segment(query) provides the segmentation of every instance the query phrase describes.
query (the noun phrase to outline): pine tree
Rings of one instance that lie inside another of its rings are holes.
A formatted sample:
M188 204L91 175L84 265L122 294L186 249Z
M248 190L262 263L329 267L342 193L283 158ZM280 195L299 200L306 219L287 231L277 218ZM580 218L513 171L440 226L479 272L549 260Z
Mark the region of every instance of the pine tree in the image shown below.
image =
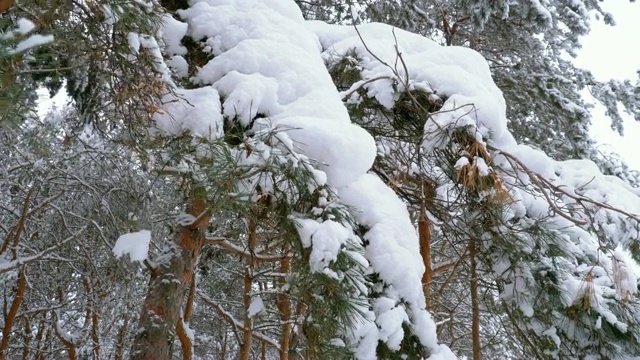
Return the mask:
M346 1L298 1L294 2L165 0L158 2L65 2L46 10L37 2L25 1L3 13L0 33L2 92L0 177L0 278L3 314L0 358L272 359L307 358L453 359L458 356L515 358L576 358L625 359L640 352L637 282L623 248L637 255L639 192L630 185L638 177L617 160L595 153L586 132L590 115L578 92L588 85L612 110L619 99L632 113L637 110L637 95L631 83L599 83L558 54L574 49L588 29L587 9L602 12L596 3L545 2L539 6L494 2L363 2L351 9ZM36 88L68 92L69 103L44 119L35 116ZM54 35L33 47L19 47L32 34ZM29 33L10 32L25 27L25 17L38 26ZM364 24L373 19L411 30L419 35L381 24ZM302 21L302 15L348 26ZM549 57L530 56L534 49L545 48Z
M367 24L348 30L335 30L317 25L330 70L357 122L374 134L378 140L379 156L374 170L380 173L412 207L419 227L425 202L435 224L433 237L422 237L431 244L452 241L444 256L444 264L427 265L426 287L435 286L433 270L453 263L455 272L444 280L446 288L437 291L438 295L451 294L449 299L438 297L433 305L436 309L459 308L440 322L449 321L454 328L472 323L473 343L460 343L456 337L469 332L449 330L449 344L461 353L473 354L478 359L483 349L500 350L492 341L493 335L482 338L479 331L480 321L492 325L497 337L519 339L507 354L513 358L532 357L598 356L602 358L626 358L637 351L638 342L629 329L638 325L636 304L614 294L623 284L613 280L621 270L612 265L622 260L613 250L620 245L634 247L627 239L635 237L637 191L618 179L604 177L590 161L553 161L541 152L518 144L508 131L504 106L486 96L500 91L470 79L489 78L488 66L471 63L476 55L461 48L441 49L423 38L377 24ZM468 298L461 297L457 285L450 282L461 274L471 280ZM615 313L608 327L603 326L602 319ZM587 173L594 174L592 182L579 179ZM618 198L619 191L628 195L630 202ZM340 39L325 35L331 32L344 34ZM606 219L596 215L600 211L607 211ZM461 73L454 75L450 68L458 68ZM471 322L463 320L471 314Z

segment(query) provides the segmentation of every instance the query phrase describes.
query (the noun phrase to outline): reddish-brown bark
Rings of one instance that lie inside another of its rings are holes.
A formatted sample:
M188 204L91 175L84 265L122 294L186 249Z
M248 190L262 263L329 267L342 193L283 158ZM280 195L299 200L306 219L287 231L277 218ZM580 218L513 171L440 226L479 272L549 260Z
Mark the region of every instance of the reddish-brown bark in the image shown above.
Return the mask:
M19 275L17 288L16 293L9 311L5 319L5 322L2 333L2 340L0 343L0 360L5 360L7 355L6 352L8 347L12 329L14 321L23 299L26 287L26 275L24 270L22 270Z
M243 341L240 353L240 360L249 360L251 352L251 347L253 339L253 319L247 315L251 302L251 296L253 280L253 268L257 264L253 256L249 259L249 263L245 271L243 291L243 303L246 315L243 326ZM254 255L258 239L257 230L257 222L253 219L249 221L248 238L249 253Z
M100 360L100 351L101 345L100 347L99 332L99 316L95 309L92 312L91 319L92 323L91 336L93 342L93 346L94 360Z
M10 8L13 4L13 0L0 0L0 14L1 14Z
M251 348L253 333L252 329L253 325L252 318L247 315L245 317L243 329L243 341L240 353L240 360L249 360L250 358ZM250 297L252 280L250 273L250 269L247 269L245 275L244 279L243 296L243 303L246 311L249 307L251 302L251 295Z
M28 317L26 317L24 327L24 343L22 359L27 360L29 357L30 348L30 344L32 339L32 334L31 325Z
M39 360L43 359L43 358L41 350L41 344L43 340L43 336L45 332L45 322L41 320L38 328L38 332L36 336L36 343L35 347L36 351L34 355L34 360Z
M55 333L59 340L60 340L67 350L68 358L70 360L77 360L76 345L71 341L70 341L63 336L58 330L57 326L53 327Z
M194 193L189 211L189 213L197 219L193 224L183 227L175 239L175 253L167 262L158 265L152 272L146 297L142 309L140 320L140 330L134 340L131 359L136 360L155 360L170 359L170 340L175 334L176 328L181 317L184 298L192 278L194 268L200 253L209 219L208 211L202 194Z
M425 204L423 203L421 206L418 222L420 249L420 253L425 267L425 271L422 278L422 282L425 296L427 309L432 309L432 303L431 289L432 275L431 252L431 245L430 222L426 214Z
M182 347L183 360L191 360L193 356L193 345L191 339L187 333L184 321L180 319L177 324L176 329L176 333Z
M193 356L193 346L192 339L188 335L186 329L186 324L188 324L193 310L193 304L195 296L195 289L196 285L194 276L191 276L191 282L188 297L183 316L178 322L176 329L177 335L182 347L183 360L191 360Z

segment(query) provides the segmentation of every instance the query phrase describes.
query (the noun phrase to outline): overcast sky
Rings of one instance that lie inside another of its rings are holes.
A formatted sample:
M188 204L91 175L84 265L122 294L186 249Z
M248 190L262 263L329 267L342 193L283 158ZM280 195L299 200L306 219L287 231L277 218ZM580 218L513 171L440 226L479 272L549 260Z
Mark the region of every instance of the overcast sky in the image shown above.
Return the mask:
M640 69L640 28L638 24L640 17L640 2L631 3L627 0L608 0L603 3L604 9L612 14L616 22L614 27L604 25L602 21L592 22L592 31L589 37L582 40L583 46L576 61L577 66L589 69L598 80L607 80L613 78L621 80L628 79L635 81L638 77L636 71ZM621 137L611 130L609 120L604 118L604 110L602 106L597 106L594 110L594 122L591 129L592 136L603 146L610 146L623 156L629 165L634 168L640 170L640 124L628 115L623 114L625 131L625 136Z

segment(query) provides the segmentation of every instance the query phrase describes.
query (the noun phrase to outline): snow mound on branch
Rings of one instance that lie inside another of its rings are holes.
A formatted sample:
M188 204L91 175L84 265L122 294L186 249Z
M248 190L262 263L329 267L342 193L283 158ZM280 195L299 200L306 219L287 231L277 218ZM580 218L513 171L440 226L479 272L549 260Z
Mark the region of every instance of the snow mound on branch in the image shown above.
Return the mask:
M638 290L638 280L636 275L627 262L632 260L628 258L620 248L614 250L613 257L614 283L616 291L616 298L620 300L630 300L634 298Z
M354 237L353 232L346 228L341 224L332 220L328 220L321 222L311 219L296 219L298 233L303 247L307 248L311 247L312 251L310 257L310 267L312 272L322 272L331 277L337 277L337 275L328 267L330 263L337 260L337 256L341 247L346 245L349 239Z
M151 239L151 232L148 230L142 230L140 231L121 235L117 240L112 250L114 254L118 258L122 256L129 255L131 261L145 261L148 257L149 244Z
M165 47L164 52L169 55L183 55L187 54L187 49L181 44L181 40L185 35L187 31L188 25L175 19L167 14L163 16L161 21L162 25L159 33L163 40Z
M365 255L371 264L372 268L388 286L383 290L384 294L375 301L374 308L376 315L376 323L380 329L380 339L388 344L391 349L399 349L403 336L402 324L406 322L412 325L412 330L419 339L434 352L438 347L435 332L435 326L429 313L425 310L424 295L421 284L421 277L425 270L420 253L418 237L412 224L406 207L393 191L376 176L371 174L364 174L355 182L341 189L339 194L344 203L358 209L355 215L357 222L369 228L363 239L368 242L365 248ZM409 304L407 311L397 305L401 300Z
M265 311L265 307L262 298L258 295L256 295L251 298L251 302L249 307L247 310L247 317L252 318L264 311Z
M9 55L18 54L32 48L52 42L54 39L53 35L32 34L28 38L20 40L13 48L7 49L1 49ZM19 18L17 22L18 29L11 29L1 34L0 35L0 40L11 40L28 34L36 28L36 24L25 18Z
M364 238L368 243L365 249L367 258L371 264L374 271L378 272L384 281L392 286L402 298L411 301L416 301L423 296L420 286L414 286L420 283L424 268L420 254L417 234L412 224L406 207L393 191L382 182L377 176L370 174L364 174L355 182L341 189L339 194L343 202L358 209L355 213L357 222L369 228Z
M157 128L165 134L178 136L185 132L190 132L192 135L205 138L212 140L219 138L223 135L223 119L221 113L221 106L219 97L217 91L211 87L204 87L193 89L177 89L172 93L166 95L162 98L163 108L154 114L153 117Z
M314 35L305 29L301 15L294 3L264 4L260 2L207 1L194 1L189 9L179 11L179 15L189 24L188 35L197 40L205 39L206 49L215 57L202 67L194 79L196 83L213 85L224 99L224 113L227 118L239 117L241 124L248 125L259 115L267 119L273 128L279 128L286 132L300 152L320 162L320 169L326 172L328 185L343 186L352 182L371 167L376 153L374 141L365 130L351 124L349 116L325 68Z
M404 205L378 178L367 174L377 154L374 140L363 128L353 125L323 61L317 37L307 29L299 9L293 1L270 2L238 0L194 0L189 9L178 11L178 15L188 24L187 35L205 44L204 50L213 58L201 67L191 82L215 89L222 100L222 107L219 111L224 117L256 132L278 129L286 138L292 150L319 162L319 169L326 172L326 184L335 187L348 203L359 207L355 215L371 230L367 237L374 244L368 256L376 262L375 268L389 283L389 290L372 305L375 311L364 309L364 321L350 331L346 339L361 360L374 358L378 341L385 341L392 349L399 349L404 335L402 324L408 323L424 345L433 353L431 359L456 359L449 349L437 344L434 324L426 310L420 280L424 269L419 255L417 238ZM314 271L321 271L330 276L327 265L334 260L343 246L353 235L353 230L331 221L297 219L302 245L312 248L311 265ZM384 251L400 253L385 256ZM375 201L384 196L382 203Z
M482 136L496 138L513 139L506 128L506 105L502 93L492 80L491 73L485 59L477 52L468 48L452 46L443 47L422 36L379 23L371 23L358 26L358 33L354 27L330 25L320 22L310 22L308 27L318 35L328 61L339 59L354 50L360 61L362 82L372 81L364 86L369 96L376 99L383 107L392 108L401 91L418 89L447 99L441 111L430 118L425 125L426 145L430 147L437 147L439 138L431 136L443 127L475 125ZM408 75L410 84L402 83ZM397 44L398 52L394 49Z

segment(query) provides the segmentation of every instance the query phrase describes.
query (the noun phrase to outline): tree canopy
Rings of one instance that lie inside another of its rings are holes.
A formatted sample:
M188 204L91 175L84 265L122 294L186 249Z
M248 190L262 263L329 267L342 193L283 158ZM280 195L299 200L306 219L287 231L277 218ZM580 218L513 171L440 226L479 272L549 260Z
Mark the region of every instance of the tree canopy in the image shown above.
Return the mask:
M597 1L361 1L321 1L199 0L63 1L44 7L40 1L0 1L0 272L3 312L0 358L139 359L458 359L627 359L640 355L640 311L635 260L640 260L640 191L637 174L620 159L599 156L589 135L590 107L580 94L586 88L606 106L613 128L623 133L620 107L640 121L640 89L630 81L601 82L571 62L581 36L588 35L592 15L614 23ZM52 94L66 93L66 105L38 116L42 89Z

